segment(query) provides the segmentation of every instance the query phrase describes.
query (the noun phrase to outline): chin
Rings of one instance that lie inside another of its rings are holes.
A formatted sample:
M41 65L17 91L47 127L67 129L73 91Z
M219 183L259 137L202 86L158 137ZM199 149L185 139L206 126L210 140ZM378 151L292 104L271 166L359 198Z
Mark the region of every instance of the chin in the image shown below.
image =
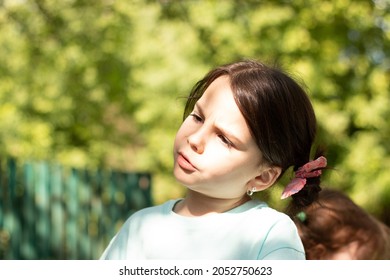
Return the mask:
M180 169L178 168L174 168L173 174L177 182L183 185L187 185L189 183L188 180L185 180L186 174L182 174L185 173Z

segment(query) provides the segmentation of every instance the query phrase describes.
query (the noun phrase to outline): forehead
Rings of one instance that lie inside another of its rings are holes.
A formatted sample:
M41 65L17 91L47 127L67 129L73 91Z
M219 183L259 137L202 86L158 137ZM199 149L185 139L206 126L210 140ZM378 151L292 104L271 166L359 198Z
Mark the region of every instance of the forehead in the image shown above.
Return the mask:
M253 137L248 125L235 100L233 92L230 85L230 80L228 76L221 76L213 81L195 105L195 110L199 110L199 112L205 120L205 122L216 131L221 131L237 139L241 143L238 148L240 151L249 151L258 158L261 159L261 153Z
M230 84L229 76L222 76L213 81L196 104L196 108L201 109L205 115L217 125L244 135L250 135L249 129L244 118L235 101L233 93Z
M234 95L230 85L230 80L228 76L221 76L216 79L208 86L203 94L197 102L198 105L213 107L218 108L224 108L228 110L232 109L237 113L241 114L236 103L234 99Z

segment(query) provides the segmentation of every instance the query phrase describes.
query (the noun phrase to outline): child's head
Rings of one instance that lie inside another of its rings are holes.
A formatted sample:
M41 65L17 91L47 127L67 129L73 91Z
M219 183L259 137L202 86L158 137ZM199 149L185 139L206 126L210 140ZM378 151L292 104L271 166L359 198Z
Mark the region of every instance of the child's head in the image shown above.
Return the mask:
M316 120L313 108L307 95L301 86L290 77L279 69L270 67L252 60L247 60L218 67L210 72L194 86L186 105L184 115L185 121L193 110L196 104L213 82L222 77L226 77L230 87L235 102L246 124L253 139L261 153L257 155L251 155L261 157L257 160L263 164L274 168L278 171L275 179L272 184L291 166L296 170L310 160L310 155L316 134ZM307 179L307 185L313 187L293 196L297 199L300 195L306 199L319 192L319 177Z
M375 259L390 259L390 231L388 227L370 215L357 205L346 195L336 190L324 189L319 195L318 200L307 207L297 214L290 213L297 226L300 235L304 245L307 259L360 259L364 260Z

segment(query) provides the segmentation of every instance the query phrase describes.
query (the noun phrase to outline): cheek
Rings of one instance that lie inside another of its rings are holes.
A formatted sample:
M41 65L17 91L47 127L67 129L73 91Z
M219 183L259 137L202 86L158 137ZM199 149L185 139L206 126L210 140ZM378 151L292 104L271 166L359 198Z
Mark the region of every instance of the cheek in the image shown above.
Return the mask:
M176 134L176 138L174 139L183 139L185 138L195 131L196 131L197 127L197 125L192 122L189 118L186 118L179 128Z
M259 167L258 161L248 156L248 153L242 152L233 151L233 152L226 149L216 148L211 149L206 161L210 168L214 166L215 169L220 173L234 176L245 177L251 176L257 172Z
M178 130L175 137L174 142L174 147L177 147L185 138L185 131L186 131L184 126L184 122Z

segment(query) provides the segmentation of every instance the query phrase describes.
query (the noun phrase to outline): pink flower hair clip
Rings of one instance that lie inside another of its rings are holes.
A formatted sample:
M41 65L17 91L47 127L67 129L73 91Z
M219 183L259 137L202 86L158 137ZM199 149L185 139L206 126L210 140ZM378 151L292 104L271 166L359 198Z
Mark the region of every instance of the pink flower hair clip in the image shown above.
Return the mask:
M281 199L284 199L292 195L297 193L305 186L307 178L311 178L321 176L322 172L321 168L325 168L327 165L327 159L323 156L321 156L315 160L310 161L301 167L295 172L295 176L289 184L287 185L282 194Z

